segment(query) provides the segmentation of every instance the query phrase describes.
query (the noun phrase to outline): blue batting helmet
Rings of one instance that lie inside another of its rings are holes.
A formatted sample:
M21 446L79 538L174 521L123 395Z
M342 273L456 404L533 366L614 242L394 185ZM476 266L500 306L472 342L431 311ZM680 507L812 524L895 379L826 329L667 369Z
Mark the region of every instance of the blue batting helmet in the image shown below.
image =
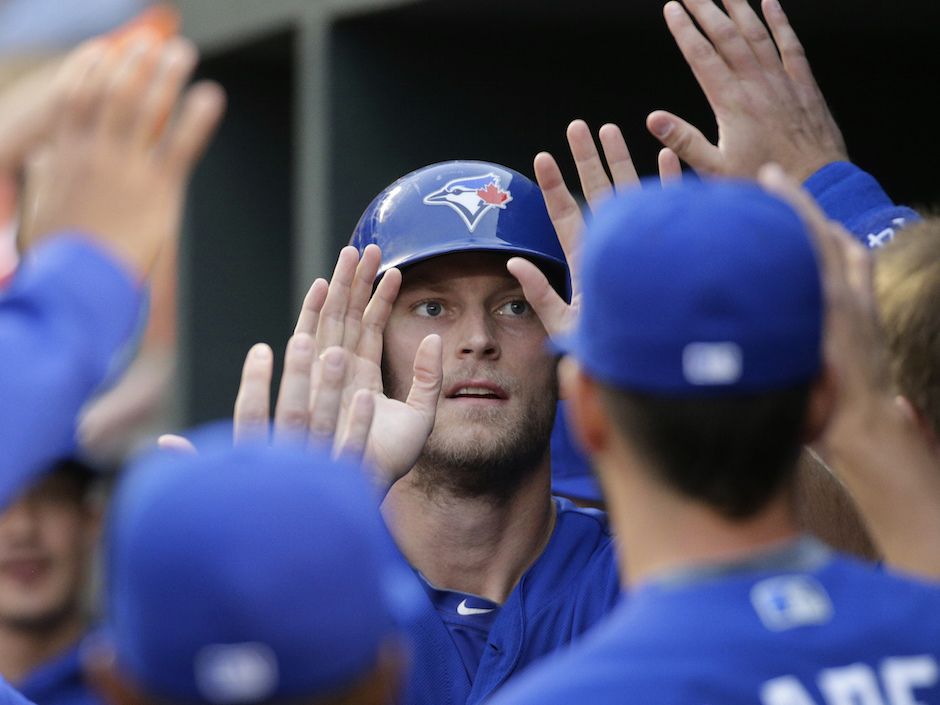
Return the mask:
M503 252L528 258L541 268L553 285L566 300L570 299L570 280L567 262L548 214L542 193L533 181L512 169L488 162L474 161L450 161L426 166L403 177L384 190L373 200L360 219L351 239L351 244L361 252L370 244L379 245L383 253L379 276L392 267L405 267L434 257L458 252L477 251Z

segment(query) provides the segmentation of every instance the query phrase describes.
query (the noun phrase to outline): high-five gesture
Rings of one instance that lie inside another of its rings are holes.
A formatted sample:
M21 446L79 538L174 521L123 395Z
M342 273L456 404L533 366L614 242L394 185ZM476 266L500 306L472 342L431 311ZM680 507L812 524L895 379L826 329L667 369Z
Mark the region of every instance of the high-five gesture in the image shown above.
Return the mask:
M554 157L545 151L535 156L534 165L536 179L543 193L549 214L566 257L571 275L572 295L570 305L561 298L539 268L527 260L517 257L510 259L507 264L509 271L519 280L526 298L534 308L550 336L561 334L571 327L577 315L580 301L577 260L584 220L580 205L568 188ZM583 120L575 120L567 128L567 138L576 166L585 200L592 210L615 191L638 186L639 178L620 128L612 123L601 127L598 134L604 154L602 161L589 127ZM664 185L681 177L681 167L678 158L668 147L659 154L660 177ZM604 170L605 159L613 181Z
M320 279L314 282L307 294L293 337L289 340L274 419L273 442L333 443L334 453L361 455L377 473L377 481L385 490L412 468L432 430L442 381L441 344L439 336L428 335L415 353L413 384L405 402L385 396L381 368L384 329L401 284L401 273L396 269L387 270L373 292L373 284L382 257L378 247L370 245L360 257L353 246L342 249L330 282ZM254 346L247 356L235 409L235 442L267 436L273 354L264 344Z
M718 143L711 144L700 130L672 113L655 110L647 119L648 130L699 173L755 178L761 165L772 161L778 164L792 177L801 182L827 163L848 159L842 135L814 78L802 46L777 0L763 0L762 7L769 31L746 0L722 0L727 14L711 0L684 0L684 5L673 0L663 7L667 25L714 112L719 132Z

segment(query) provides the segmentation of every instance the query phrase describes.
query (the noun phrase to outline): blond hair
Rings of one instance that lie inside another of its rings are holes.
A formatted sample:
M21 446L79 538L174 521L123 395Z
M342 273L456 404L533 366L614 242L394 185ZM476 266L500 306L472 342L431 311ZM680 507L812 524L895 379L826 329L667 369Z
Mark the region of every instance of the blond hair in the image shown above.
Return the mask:
M935 434L940 438L940 217L933 216L900 231L892 242L876 255L875 291L886 340L890 353L891 372L897 389L923 414Z

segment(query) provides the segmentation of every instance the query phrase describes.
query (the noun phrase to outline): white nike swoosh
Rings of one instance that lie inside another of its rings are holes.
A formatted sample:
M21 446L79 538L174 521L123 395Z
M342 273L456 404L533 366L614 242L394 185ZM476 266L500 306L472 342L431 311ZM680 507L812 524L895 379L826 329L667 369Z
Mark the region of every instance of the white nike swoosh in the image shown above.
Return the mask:
M466 603L466 599L457 605L457 613L462 616L485 614L493 611L496 608L478 608L468 607Z

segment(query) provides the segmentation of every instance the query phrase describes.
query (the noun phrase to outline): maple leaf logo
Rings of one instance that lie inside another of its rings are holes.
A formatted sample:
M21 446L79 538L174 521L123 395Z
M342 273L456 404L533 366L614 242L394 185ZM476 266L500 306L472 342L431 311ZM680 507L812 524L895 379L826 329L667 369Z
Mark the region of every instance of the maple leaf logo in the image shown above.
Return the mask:
M511 200L511 196L509 192L501 189L495 184L491 183L484 189L478 189L477 194L482 201L488 205L501 208L505 208L507 203Z

